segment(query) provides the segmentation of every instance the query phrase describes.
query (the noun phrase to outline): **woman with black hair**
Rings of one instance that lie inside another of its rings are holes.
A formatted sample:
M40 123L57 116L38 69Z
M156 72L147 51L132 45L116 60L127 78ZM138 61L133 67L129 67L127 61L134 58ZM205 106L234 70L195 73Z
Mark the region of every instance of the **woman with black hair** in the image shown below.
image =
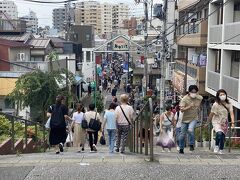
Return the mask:
M78 104L77 107L77 112L74 112L72 118L72 123L71 127L75 128L74 129L73 144L76 147L81 148L78 152L84 151L84 147L86 139L86 130L82 128L82 122L84 118L84 111L83 113L84 107L81 105L83 104Z
M212 120L213 127L216 133L216 141L215 145L214 152L215 153L223 154L224 143L226 134L228 130L228 121L231 121L232 126L230 127L234 128L234 116L233 109L232 105L227 98L227 93L225 90L221 89L217 91L215 99L215 103L213 105L211 109L211 112L209 116L209 120ZM231 116L228 118L229 114Z
M174 115L172 112L172 108L171 106L167 106L166 109L166 111L161 114L160 117L160 131L161 135L160 136L163 134L165 138L165 139L163 138L161 142L160 146L162 146L164 152L166 147L167 148L168 148L170 153L172 147L174 147L173 132L173 127L175 122Z
M47 116L50 117L51 117L50 124L50 132L49 139L50 145L51 145L55 146L56 152L56 154L59 154L61 152L63 152L63 145L66 141L67 136L66 129L66 120L71 118L68 117L68 109L62 102L64 99L64 97L59 95L59 96L56 97L56 104L50 106L48 110Z

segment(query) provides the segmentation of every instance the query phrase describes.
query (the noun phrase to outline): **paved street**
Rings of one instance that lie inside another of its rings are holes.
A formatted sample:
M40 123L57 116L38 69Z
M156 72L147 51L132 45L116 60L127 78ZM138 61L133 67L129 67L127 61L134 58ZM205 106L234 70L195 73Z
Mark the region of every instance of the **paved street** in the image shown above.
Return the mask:
M78 154L76 149L72 148L67 149L62 155L56 155L52 150L46 153L32 154L24 154L19 156L15 155L0 156L0 179L3 180L9 179L13 180L58 179L114 179L185 179L240 179L240 154L237 150L230 154L226 153L225 155L215 155L207 150L197 149L195 153L190 154L186 149L186 155L180 155L174 151L170 153L164 153L156 152L160 150L156 148L155 163L148 162L148 157L143 155L138 155L129 153L125 154L113 153L115 154L108 154L106 146L102 146L97 153L91 153L87 152Z

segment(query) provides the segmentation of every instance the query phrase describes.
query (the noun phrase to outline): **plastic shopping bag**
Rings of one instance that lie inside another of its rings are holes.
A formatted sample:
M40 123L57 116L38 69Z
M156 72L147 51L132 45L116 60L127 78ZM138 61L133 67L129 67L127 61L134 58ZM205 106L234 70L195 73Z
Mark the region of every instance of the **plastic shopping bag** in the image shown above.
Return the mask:
M50 129L50 123L51 117L49 117L45 125L45 127L46 129Z
M156 145L159 146L163 147L164 148L171 148L175 146L175 144L173 140L168 136L166 132L161 132L157 140L157 141Z

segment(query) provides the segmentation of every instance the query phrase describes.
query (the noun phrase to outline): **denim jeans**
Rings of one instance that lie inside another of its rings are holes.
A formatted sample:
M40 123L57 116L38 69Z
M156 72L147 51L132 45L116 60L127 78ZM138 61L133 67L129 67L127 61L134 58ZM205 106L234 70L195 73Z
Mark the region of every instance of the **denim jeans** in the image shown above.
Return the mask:
M108 134L109 146L109 152L112 153L114 152L114 148L116 137L116 130L114 129L107 129Z
M178 129L177 127L175 131L176 135L176 142L179 147L179 139L181 131L181 127L178 127Z
M223 132L219 131L216 133L216 141L215 145L218 146L219 146L219 150L223 150L224 147L225 135Z
M180 149L184 149L185 145L185 139L187 132L189 136L189 145L194 145L195 142L194 131L197 121L198 120L194 120L189 123L186 123L182 122L181 126L181 130L179 138L179 145Z

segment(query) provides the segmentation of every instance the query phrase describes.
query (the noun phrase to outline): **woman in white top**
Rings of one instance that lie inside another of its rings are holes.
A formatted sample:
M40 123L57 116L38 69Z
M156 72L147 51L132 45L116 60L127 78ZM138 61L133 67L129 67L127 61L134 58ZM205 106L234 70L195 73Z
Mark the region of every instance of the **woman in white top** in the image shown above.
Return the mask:
M82 121L84 118L83 107L82 105L78 105L77 108L77 112L73 113L73 117L72 118L73 122L72 123L72 127L74 128L73 143L74 147L81 147L81 150L77 151L79 152L84 151L84 146L86 139L86 133L85 129L82 128L81 123L82 125Z
M123 94L120 97L121 105L118 106L115 111L117 116L117 124L118 128L117 139L117 147L116 152L119 152L120 144L121 142L121 153L124 153L125 149L126 142L129 130L133 117L133 115L134 111L132 107L127 104L129 99L128 96L129 95Z
M234 128L234 116L233 109L232 105L227 98L227 94L225 90L221 89L217 91L216 98L216 102L213 104L210 115L209 116L209 120L212 120L212 124L214 129L216 133L216 145L215 143L214 153L224 154L223 153L223 151L225 139L226 134L228 130L228 121L231 121L232 125L231 127ZM230 114L230 116L228 119L228 114Z
M162 143L162 146L164 152L164 148L168 148L170 152L172 150L170 149L174 146L173 133L173 126L175 122L174 115L172 112L172 108L171 106L167 106L165 112L161 114L160 119L160 130L161 134L165 133L168 137L171 141L167 141L170 143ZM165 141L164 139L163 141Z

